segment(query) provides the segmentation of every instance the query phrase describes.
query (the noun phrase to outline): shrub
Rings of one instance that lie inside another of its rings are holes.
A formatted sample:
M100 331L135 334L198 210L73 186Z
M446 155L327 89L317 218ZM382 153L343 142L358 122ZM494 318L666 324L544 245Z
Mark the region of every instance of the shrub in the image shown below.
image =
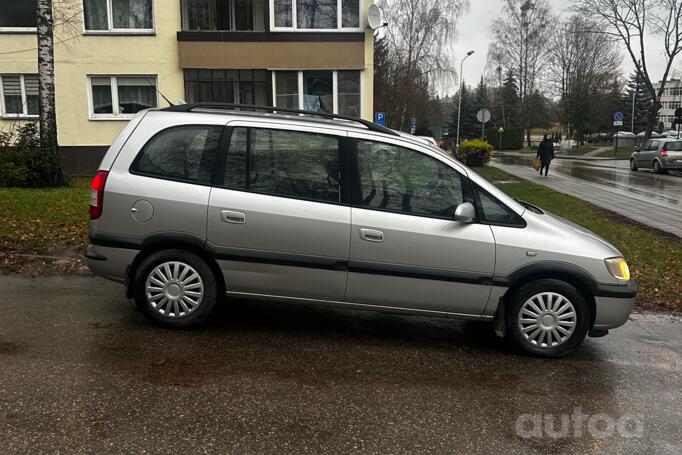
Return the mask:
M36 122L30 122L18 127L14 127L9 131L0 133L0 186L7 187L39 187L52 186L59 169L60 164L55 154L41 150L38 126Z
M481 167L488 163L492 156L493 146L487 142L477 139L462 142L460 149L460 160L468 166L471 167Z

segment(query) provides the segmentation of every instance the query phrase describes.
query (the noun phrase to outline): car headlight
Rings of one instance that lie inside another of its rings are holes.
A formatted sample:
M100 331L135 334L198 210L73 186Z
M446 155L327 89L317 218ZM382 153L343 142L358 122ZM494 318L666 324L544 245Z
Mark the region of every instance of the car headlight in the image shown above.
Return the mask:
M630 271L627 263L624 258L620 257L615 258L611 258L605 260L606 265L611 275L615 278L619 280L626 281L630 281Z

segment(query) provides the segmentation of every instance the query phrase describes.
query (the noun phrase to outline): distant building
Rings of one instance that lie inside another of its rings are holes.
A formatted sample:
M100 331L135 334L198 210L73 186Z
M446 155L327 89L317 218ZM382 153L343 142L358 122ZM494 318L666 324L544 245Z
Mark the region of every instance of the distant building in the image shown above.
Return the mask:
M673 128L673 125L675 110L682 107L682 80L678 79L671 79L666 83L666 87L663 95L661 99L662 107L659 113L659 122L663 123L665 131ZM655 85L657 92L661 85L661 84L660 82Z
M83 0L74 11L59 15L73 17L72 27L57 27L55 34L56 107L59 142L65 154L96 161L135 113L145 108L167 106L164 96L172 102L222 102L289 107L344 114L373 119L373 32L366 27L367 9L372 0L150 0ZM36 0L0 1L0 132L28 120L37 120L38 98L36 26ZM55 8L66 7L70 2L55 2Z

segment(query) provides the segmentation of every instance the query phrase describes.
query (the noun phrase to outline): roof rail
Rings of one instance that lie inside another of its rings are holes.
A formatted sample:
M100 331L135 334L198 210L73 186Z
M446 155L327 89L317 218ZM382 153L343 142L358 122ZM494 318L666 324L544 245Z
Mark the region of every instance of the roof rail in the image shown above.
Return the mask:
M162 111L179 112L191 112L197 109L248 110L260 111L278 113L285 113L296 114L320 117L330 119L338 119L356 122L361 124L371 131L378 132L395 136L400 136L398 132L381 126L366 120L350 116L339 114L334 114L288 108L269 106L264 106L241 104L209 102L200 102L198 103L190 103L171 106L161 109Z

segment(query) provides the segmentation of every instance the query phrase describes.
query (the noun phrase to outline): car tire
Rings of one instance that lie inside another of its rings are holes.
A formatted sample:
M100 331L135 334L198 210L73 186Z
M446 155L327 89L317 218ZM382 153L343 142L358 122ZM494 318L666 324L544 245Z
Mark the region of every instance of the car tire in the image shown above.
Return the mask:
M638 168L635 160L634 159L630 159L630 170L634 172L638 171Z
M197 326L204 322L212 313L218 300L219 287L214 273L206 262L196 254L185 250L169 249L153 253L143 260L134 276L134 289L133 296L137 305L148 319L162 327L176 329L183 329Z
M534 356L548 358L559 358L569 354L577 349L586 337L592 320L590 308L584 296L572 285L564 281L553 279L541 279L523 285L511 296L506 313L506 332L518 349L524 353Z
M653 163L653 169L654 173L659 174L663 173L662 167L661 166L658 160L655 160Z

